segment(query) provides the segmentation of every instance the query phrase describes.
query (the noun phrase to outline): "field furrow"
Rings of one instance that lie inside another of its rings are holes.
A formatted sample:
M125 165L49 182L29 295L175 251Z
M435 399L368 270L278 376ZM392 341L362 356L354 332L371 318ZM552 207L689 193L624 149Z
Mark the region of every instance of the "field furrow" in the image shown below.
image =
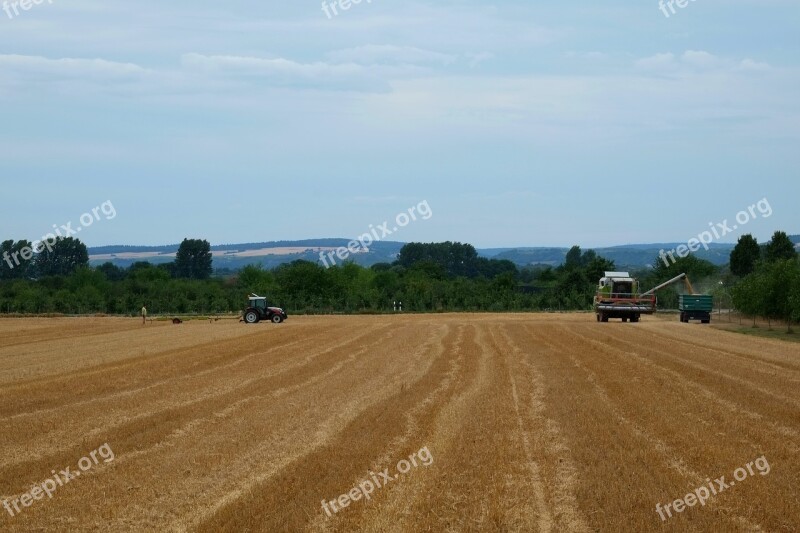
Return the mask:
M356 317L294 317L282 325L209 322L144 326L117 319L0 320L0 422L0 505L0 531L36 531L447 531L795 531L800 529L800 352L796 346L652 318L638 324L598 323L586 314L464 315ZM724 476L728 485L699 504L677 511L673 502ZM106 444L114 452L84 470L78 463ZM51 497L29 491L49 480L59 479ZM66 482L60 472L68 467L79 475Z

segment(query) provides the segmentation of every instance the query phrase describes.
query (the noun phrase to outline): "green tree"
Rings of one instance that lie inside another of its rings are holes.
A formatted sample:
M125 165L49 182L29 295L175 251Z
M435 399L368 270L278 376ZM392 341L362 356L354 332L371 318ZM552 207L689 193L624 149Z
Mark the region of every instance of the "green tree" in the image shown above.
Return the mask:
M794 244L785 232L781 231L776 231L773 235L772 239L767 243L765 251L765 260L769 262L773 262L796 258L797 254Z
M606 271L615 271L616 267L614 262L607 259L601 256L592 255L590 260L585 263L584 269L587 279L595 286L604 275ZM583 255L585 259L589 252Z
M760 247L756 239L750 233L739 237L737 244L730 254L730 268L732 273L737 276L743 277L753 272L757 261L760 259L761 252Z
M210 278L212 271L212 255L210 249L210 244L207 240L193 239L189 239L185 238L182 242L177 253L175 261L175 275L180 278L196 279L200 280Z
M580 246L575 245L568 251L566 255L564 264L565 268L570 269L577 268L581 266L582 252Z
M734 286L731 291L734 307L740 312L753 317L753 326L755 326L757 316L764 316L768 313L767 304L768 281L767 277L763 271L758 269L747 276Z
M58 237L53 245L48 247L44 246L36 257L35 263L37 272L41 276L68 276L81 267L88 266L88 262L89 258L86 246L78 239L71 237Z
M798 262L792 259L789 259L769 264L765 270L766 278L766 300L767 318L781 319L787 321L787 329L791 328L792 307L791 304L791 288L794 280L798 274Z
M430 261L440 266L448 276L455 276L476 277L479 273L479 264L477 251L472 245L449 241L441 243L409 243L403 246L395 264L408 268L421 261Z
M0 280L5 279L25 279L32 276L34 263L32 246L30 242L26 240L15 241L11 240L5 240L0 245Z
M105 275L106 279L110 281L115 282L125 279L126 275L125 270L117 266L110 262L105 262L96 269L101 272Z

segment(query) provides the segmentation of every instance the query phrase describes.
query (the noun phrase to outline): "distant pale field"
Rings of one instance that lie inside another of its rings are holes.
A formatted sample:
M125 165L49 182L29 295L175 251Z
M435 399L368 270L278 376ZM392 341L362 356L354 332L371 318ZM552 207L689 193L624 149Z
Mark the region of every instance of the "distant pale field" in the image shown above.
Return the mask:
M197 321L176 325L117 318L0 319L0 502L12 502L68 466L75 472L81 459L107 443L115 460L98 464L52 492L14 514L0 506L0 531L735 531L800 531L800 346L648 317L638 324L597 323L592 314L447 315L364 317L291 317L282 325ZM381 488L328 514L322 507L383 472L398 473L398 463L426 447L432 462L412 467ZM724 475L731 488L662 522L655 510ZM733 486L734 471L763 456L771 468L766 476L757 471Z
M337 247L274 247L239 251L237 250L212 252L212 255L220 257L258 257L274 255L282 255L299 254L307 252L328 252L337 250ZM98 254L89 256L91 260L133 259L144 260L150 258L174 258L176 254L172 253L144 252L125 252L114 254ZM360 249L353 253L362 253Z

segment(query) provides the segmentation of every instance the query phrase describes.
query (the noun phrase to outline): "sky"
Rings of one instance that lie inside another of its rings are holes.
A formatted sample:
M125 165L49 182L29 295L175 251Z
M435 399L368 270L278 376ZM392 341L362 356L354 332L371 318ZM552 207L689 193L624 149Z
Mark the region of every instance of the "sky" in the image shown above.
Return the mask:
M689 0L684 7L656 0L531 2L363 0L345 10L335 1L131 1L39 0L39 4L0 0L0 187L0 239L36 239L64 225L88 245L164 245L198 237L217 244L332 237L353 238L389 221L392 241L464 241L481 248L524 246L604 246L631 243L684 242L719 223L734 227L737 214L761 202L770 207L718 240L732 243L744 232L766 241L776 229L800 234L800 4L795 0ZM432 214L398 228L396 216L425 201Z

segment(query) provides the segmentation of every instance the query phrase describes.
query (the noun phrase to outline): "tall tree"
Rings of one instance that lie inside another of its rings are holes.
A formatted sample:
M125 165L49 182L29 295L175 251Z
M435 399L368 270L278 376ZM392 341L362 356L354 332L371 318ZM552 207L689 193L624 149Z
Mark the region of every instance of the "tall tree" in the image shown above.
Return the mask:
M42 276L66 276L71 274L81 267L88 266L89 257L87 247L78 239L71 237L58 237L53 245L49 246L43 246L36 258L35 263L38 274Z
M736 309L745 314L753 317L753 325L755 326L757 316L765 316L769 314L767 299L769 288L769 282L768 277L763 271L763 269L757 269L747 276L733 287L732 292L733 303Z
M33 252L30 241L24 240L16 241L10 240L5 240L0 245L0 279L23 279L31 276L33 269Z
M441 243L408 243L402 247L395 264L408 268L418 262L429 261L438 265L450 276L457 276L474 277L479 275L479 264L477 251L472 245L449 241Z
M788 259L794 259L797 255L794 244L785 232L781 231L776 231L771 240L767 243L765 253L765 259L769 262L781 261Z
M212 255L210 249L210 244L207 240L193 239L184 239L182 242L177 253L175 263L175 273L178 278L199 279L207 279L211 276L212 270Z
M564 265L566 269L570 269L577 268L581 266L581 262L582 252L580 246L575 245L567 252Z
M731 272L737 276L743 277L753 272L756 263L760 258L761 251L757 241L751 234L747 234L740 237L730 256L730 266Z

